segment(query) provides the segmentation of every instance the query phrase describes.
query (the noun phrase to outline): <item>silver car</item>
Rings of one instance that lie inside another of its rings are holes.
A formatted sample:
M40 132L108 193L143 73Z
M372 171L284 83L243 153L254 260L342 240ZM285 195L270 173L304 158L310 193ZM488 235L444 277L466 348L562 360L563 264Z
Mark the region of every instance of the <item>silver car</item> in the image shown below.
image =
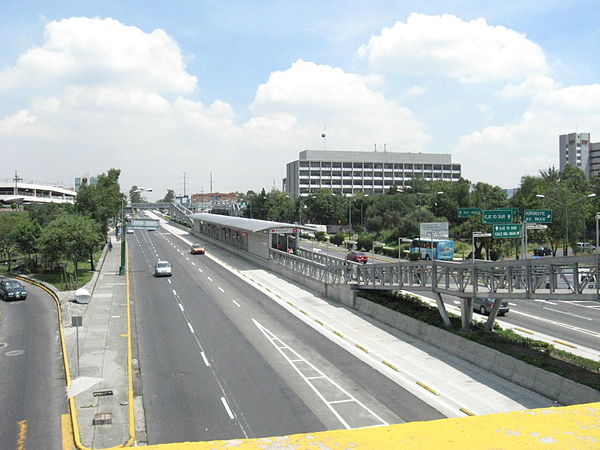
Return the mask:
M157 277L168 276L172 276L172 267L170 263L166 261L159 261L155 264L154 271L154 276Z
M473 302L472 307L474 311L478 312L483 315L489 315L494 305L495 299L491 298L473 298ZM505 315L509 310L509 306L508 301L502 299L500 307L498 311L498 315L501 316Z

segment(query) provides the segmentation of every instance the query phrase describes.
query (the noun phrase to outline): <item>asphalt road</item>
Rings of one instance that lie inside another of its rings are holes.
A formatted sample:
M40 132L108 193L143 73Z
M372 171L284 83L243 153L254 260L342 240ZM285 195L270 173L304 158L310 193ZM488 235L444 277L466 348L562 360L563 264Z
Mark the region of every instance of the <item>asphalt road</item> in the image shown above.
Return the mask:
M190 255L187 246L169 233L136 231L135 238L130 237L130 269L136 313L141 375L148 441L154 443L270 436L443 418L441 414L297 319L266 296L203 255ZM156 279L152 275L152 266L157 259L166 259L174 265L173 277Z
M0 449L62 449L61 415L67 413L65 390L66 385L56 315L56 306L47 293L35 287L27 285L28 296L26 301L0 302Z

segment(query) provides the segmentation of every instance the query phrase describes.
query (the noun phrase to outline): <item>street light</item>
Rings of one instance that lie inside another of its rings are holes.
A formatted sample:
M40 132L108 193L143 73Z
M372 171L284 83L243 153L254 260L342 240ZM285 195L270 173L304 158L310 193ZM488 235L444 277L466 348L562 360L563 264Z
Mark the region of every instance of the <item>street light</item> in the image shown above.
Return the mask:
M126 257L125 259L126 251L126 227L125 216L124 212L126 195L122 195L122 199L121 232L121 262L119 270L119 275L124 275L126 270ZM152 188L141 188L139 187L135 190L131 191L131 193L152 192Z
M597 195L594 193L592 193L585 196L585 197L569 203L565 203L551 197L547 196L543 194L536 194L536 198L545 198L555 202L565 207L565 244L563 248L563 256L568 256L568 245L569 247L568 238L568 225L569 221L568 210L569 206L573 206L574 204L587 199L595 197Z

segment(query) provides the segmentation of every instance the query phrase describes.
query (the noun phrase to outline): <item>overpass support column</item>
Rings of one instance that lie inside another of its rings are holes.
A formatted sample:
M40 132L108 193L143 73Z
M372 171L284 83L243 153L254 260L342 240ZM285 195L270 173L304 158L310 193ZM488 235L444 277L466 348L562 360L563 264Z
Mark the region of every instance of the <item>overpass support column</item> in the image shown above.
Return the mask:
M472 320L472 316L473 312L472 307L473 300L471 296L466 298L461 298L461 313L462 331L467 332L471 331Z
M440 313L441 317L446 328L450 328L450 322L448 314L443 301L441 293L436 292L435 295L437 305L439 313Z

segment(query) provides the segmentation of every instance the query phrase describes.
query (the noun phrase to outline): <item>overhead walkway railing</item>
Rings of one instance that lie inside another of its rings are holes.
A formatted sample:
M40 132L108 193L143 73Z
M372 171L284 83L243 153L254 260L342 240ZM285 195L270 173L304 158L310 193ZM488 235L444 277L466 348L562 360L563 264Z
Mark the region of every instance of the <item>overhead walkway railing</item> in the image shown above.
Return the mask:
M598 277L598 260L597 255L502 261L466 261L462 262L426 261L373 264L363 265L305 250L297 256L274 250L270 254L274 262L311 278L330 284L349 283L353 284L359 289L399 289L422 290L468 298L478 296L486 296L494 298L519 298L599 300Z

